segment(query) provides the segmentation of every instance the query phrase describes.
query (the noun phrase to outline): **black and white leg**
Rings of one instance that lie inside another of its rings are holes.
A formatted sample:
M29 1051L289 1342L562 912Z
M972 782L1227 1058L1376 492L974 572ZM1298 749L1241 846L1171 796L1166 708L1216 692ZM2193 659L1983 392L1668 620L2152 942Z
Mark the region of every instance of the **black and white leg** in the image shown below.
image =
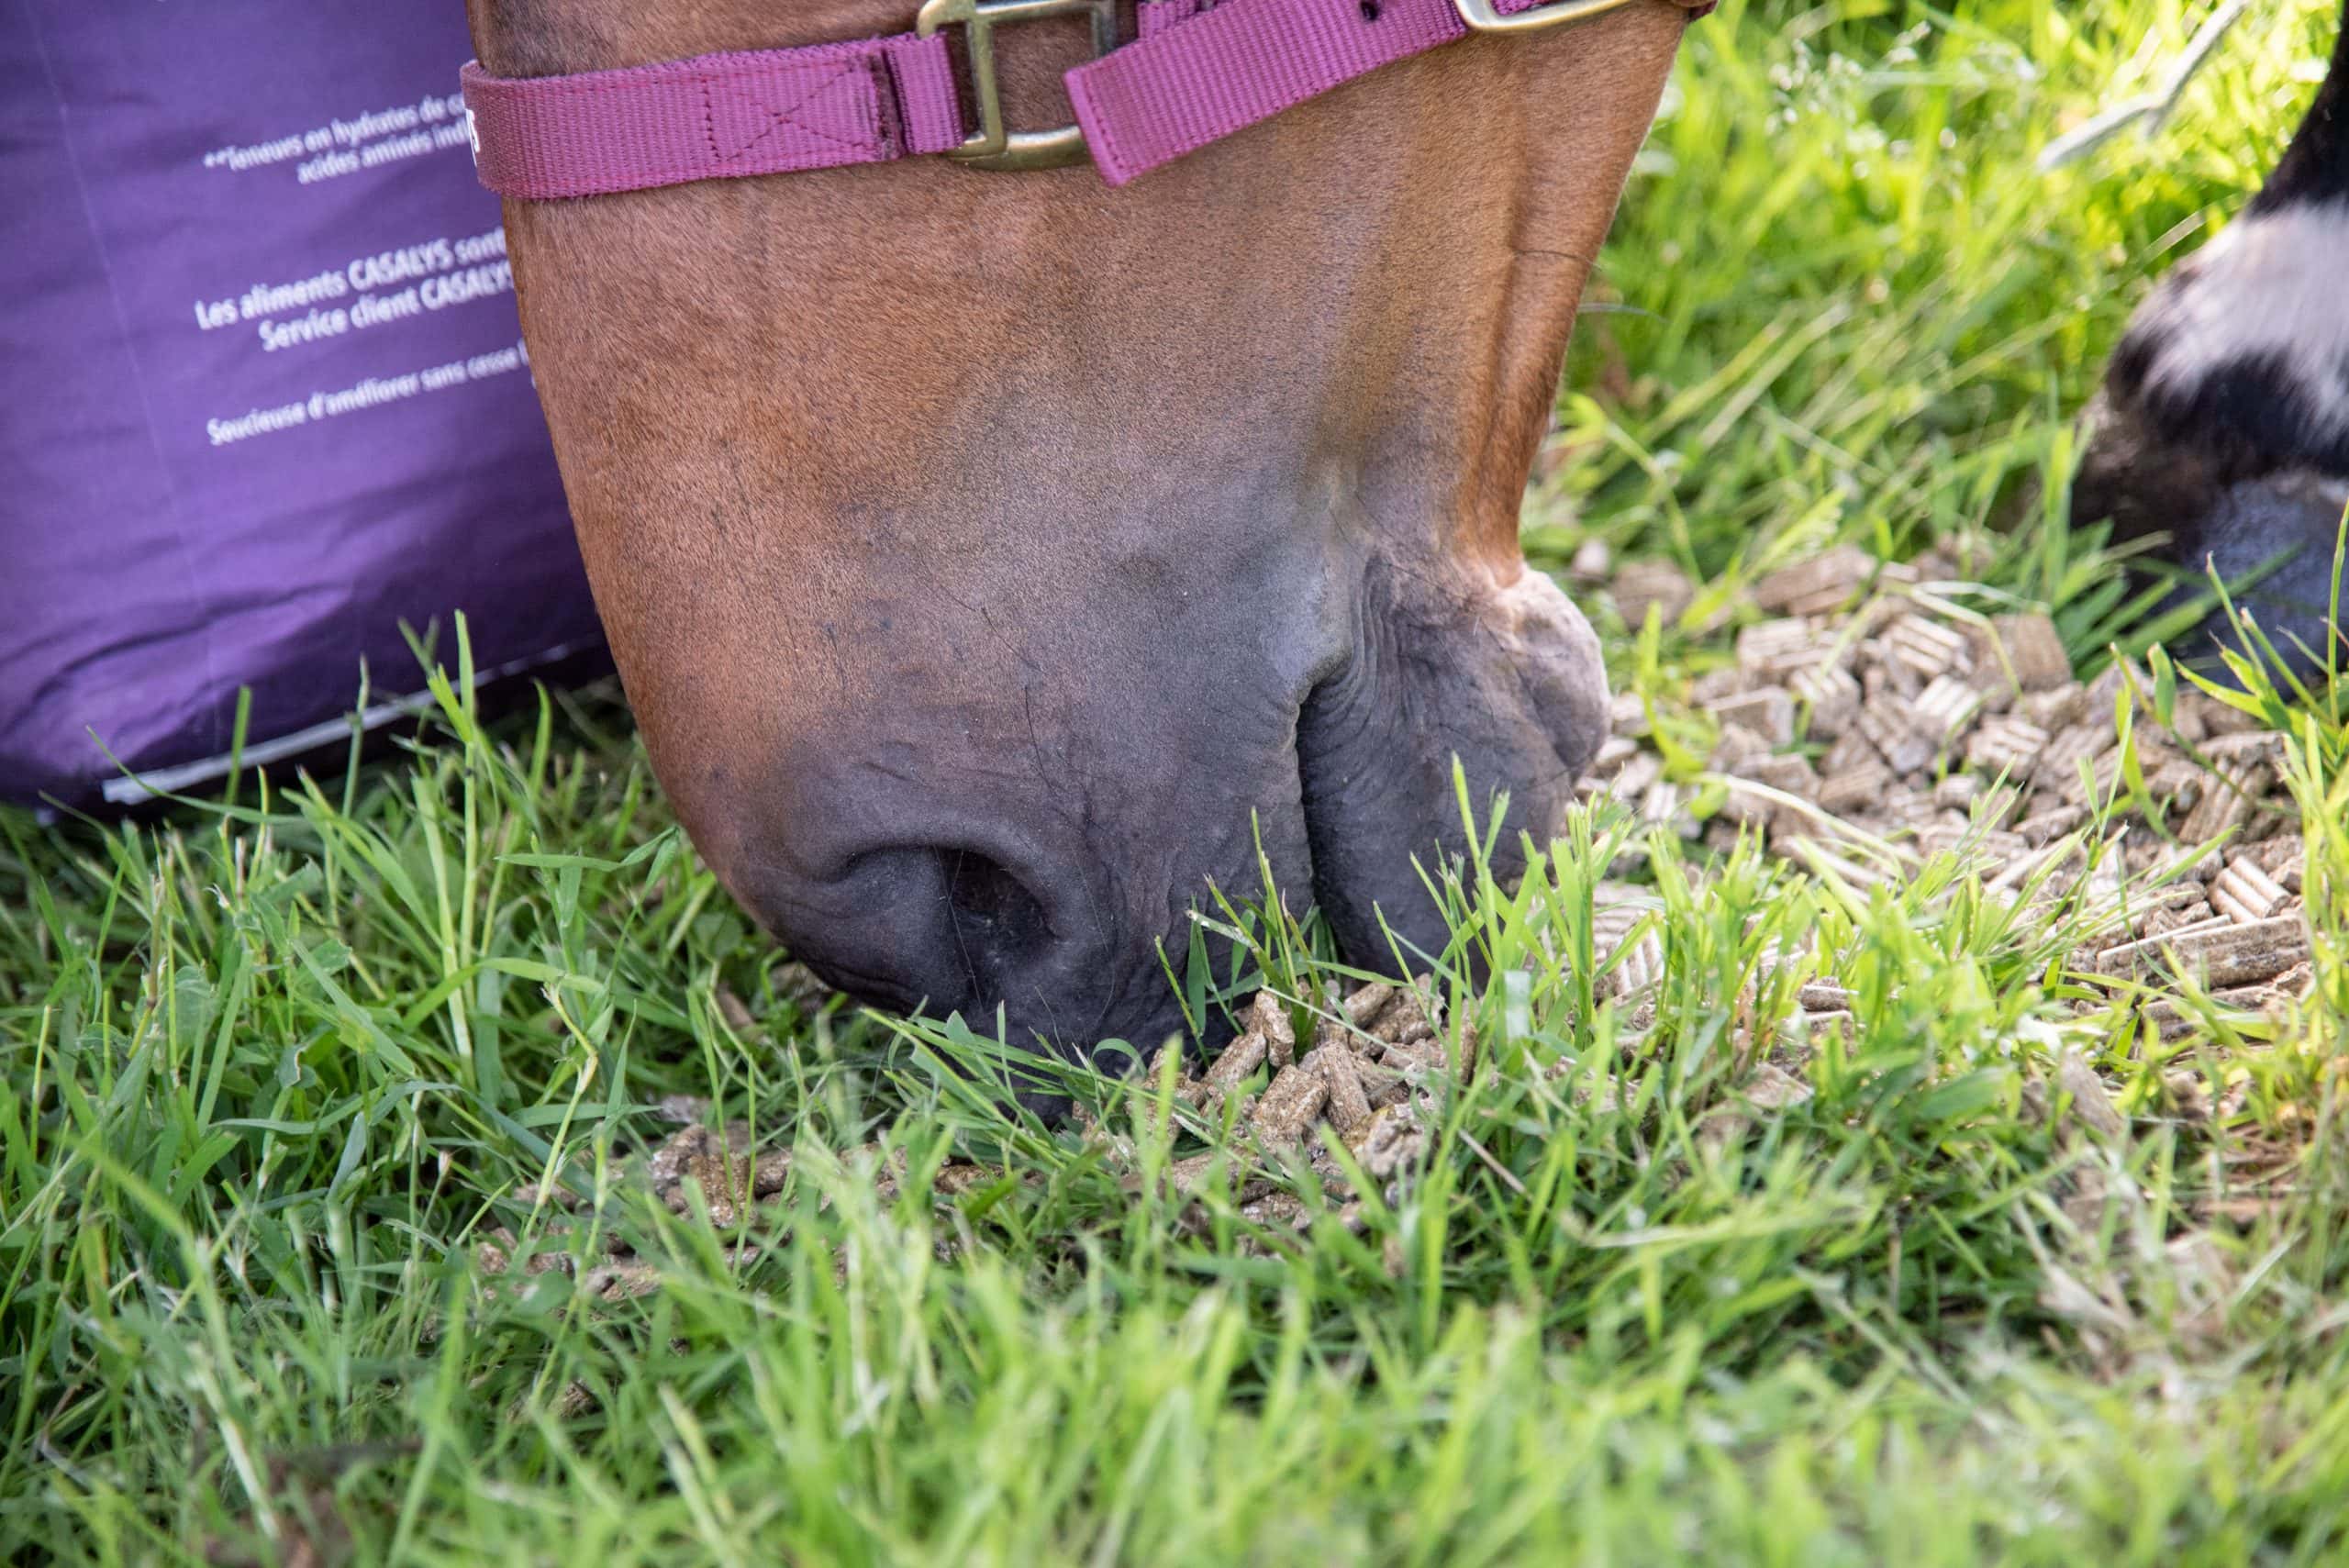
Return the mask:
M2303 648L2321 663L2327 640L2342 634L2328 624L2333 546L2349 503L2349 16L2330 72L2305 122L2266 185L2221 235L2167 275L2133 317L2090 412L2091 439L2072 496L2075 522L2113 521L2117 539L2164 535L2163 554L2199 579L2211 568L2231 583L2272 568L2243 598L2281 652L2299 663ZM2224 628L2210 625L2185 654L2207 654Z

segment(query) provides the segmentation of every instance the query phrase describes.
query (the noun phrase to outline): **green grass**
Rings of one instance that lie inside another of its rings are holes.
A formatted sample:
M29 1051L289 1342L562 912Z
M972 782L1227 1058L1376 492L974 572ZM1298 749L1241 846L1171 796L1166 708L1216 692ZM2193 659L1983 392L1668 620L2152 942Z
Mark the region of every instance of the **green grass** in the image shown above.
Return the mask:
M2349 1557L2349 1182L2337 1065L2349 1004L2349 711L2330 698L2291 721L2318 960L2316 1001L2267 1040L2210 1029L2156 1051L2063 970L2074 933L1934 883L1862 899L1742 854L1695 892L1675 840L1654 847L1670 968L1644 1038L1590 992L1591 894L1628 828L1581 818L1510 894L1466 876L1451 985L1488 1057L1412 1178L1331 1191L1299 1164L1280 1176L1314 1216L1303 1239L1246 1218L1226 1177L1191 1204L1166 1190L1165 1162L1227 1135L1177 1117L1160 1083L1073 1082L1093 1130L1013 1121L948 1064L992 1070L982 1042L810 1003L678 837L620 712L595 693L486 728L449 686L421 745L345 776L259 780L158 823L50 828L0 817L0 1555L11 1560L589 1562L2314 1562ZM2165 131L2043 177L2036 151L2174 54L2193 20L2183 8L1979 0L1947 15L1860 0L1808 10L1733 1L1692 33L1672 104L1635 180L1571 374L1559 468L1528 507L1529 545L1554 562L1589 536L1709 573L1725 604L1753 571L1831 536L1898 552L1949 532L1980 538L1983 581L2053 610L2078 657L2144 631L2097 543L2038 523L2059 511L2073 409L2150 276L2234 204L2288 134L2331 21L2324 0L2260 6ZM662 1136L652 1104L703 1094L796 1153L785 1194L742 1218L670 1213L628 1182L626 1157ZM1748 996L1830 964L1857 993L1854 1030L1810 1067L1815 1097L1726 1140L1699 1134L1747 1052ZM1332 973L1320 935L1235 911L1250 969L1192 978L1210 1000L1273 982L1303 995ZM616 1237L659 1269L657 1293L604 1303L557 1271L488 1274L475 1249L502 1226L520 1251L597 1262ZM2037 1088L2065 1047L2120 1077L2127 1134L2094 1138ZM1610 637L1620 680L1671 688L1720 652L1720 636ZM2230 1118L2197 1119L2163 1076L2187 1071L2242 1097ZM1008 1176L941 1198L931 1181L947 1160L1004 1164ZM1514 977L1480 995L1455 978L1471 947ZM1764 977L1764 949L1810 935L1809 967ZM534 1195L551 1178L588 1201L582 1218Z

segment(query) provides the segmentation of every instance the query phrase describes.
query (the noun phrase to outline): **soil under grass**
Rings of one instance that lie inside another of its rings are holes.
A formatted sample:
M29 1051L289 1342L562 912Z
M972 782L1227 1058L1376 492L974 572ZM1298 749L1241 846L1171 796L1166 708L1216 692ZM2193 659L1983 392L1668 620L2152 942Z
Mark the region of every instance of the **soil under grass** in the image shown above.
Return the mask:
M0 818L0 1547L8 1561L965 1562L2288 1563L2349 1556L2349 1149L2340 1108L2349 980L2349 706L2325 693L2296 704L2253 682L2306 902L2307 970L2252 1015L2176 984L2165 1014L2095 968L2078 901L2000 899L1997 868L1922 853L1873 886L1596 800L1511 891L1466 866L1450 882L1455 943L1387 966L1428 977L1426 1025L1368 1006L1339 1048L1387 1141L1266 1060L1209 1092L1170 1057L1128 1082L1063 1073L1080 1116L1048 1128L1002 1109L1003 1051L974 1025L892 1023L848 1008L763 942L680 840L612 695L591 690L484 728L451 687L412 751L340 776L243 778L228 796L131 826ZM1536 560L1671 561L1698 586L1682 615L1603 627L1618 684L1656 707L1653 766L1715 813L1698 686L1734 659L1757 579L1840 540L1892 562L1958 539L1986 609L2044 614L2083 682L2163 633L2099 543L2059 524L2076 408L2145 282L2231 211L2288 135L2331 41L2329 0L2258 5L2155 139L2124 137L2051 175L2032 168L2046 141L2159 76L2207 8L1976 0L1943 14L1885 0L1729 5L1697 28L1625 207L1525 520ZM1233 966L1168 955L1195 1011L1274 995L1303 1049L1364 980L1252 887L1207 915L1239 943ZM1654 961L1633 988L1602 966L1627 879ZM2076 830L2145 818L2148 771L2120 768ZM1786 1050L1787 1018L1841 1015Z

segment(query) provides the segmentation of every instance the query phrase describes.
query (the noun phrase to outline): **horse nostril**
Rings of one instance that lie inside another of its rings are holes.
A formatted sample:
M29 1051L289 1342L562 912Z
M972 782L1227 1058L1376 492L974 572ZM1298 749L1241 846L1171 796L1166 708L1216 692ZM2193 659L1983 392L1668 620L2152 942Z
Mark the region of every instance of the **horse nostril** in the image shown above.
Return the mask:
M957 843L885 844L850 854L829 874L813 877L778 866L751 880L746 895L764 925L822 976L863 999L904 1012L925 1006L936 1014L992 1008L996 1001L1023 999L1062 958L1046 906L1028 880L983 851Z
M1053 936L1043 905L1010 870L985 854L965 848L939 851L946 868L946 897L951 928L963 966L979 995L997 994L1007 974L1048 948Z

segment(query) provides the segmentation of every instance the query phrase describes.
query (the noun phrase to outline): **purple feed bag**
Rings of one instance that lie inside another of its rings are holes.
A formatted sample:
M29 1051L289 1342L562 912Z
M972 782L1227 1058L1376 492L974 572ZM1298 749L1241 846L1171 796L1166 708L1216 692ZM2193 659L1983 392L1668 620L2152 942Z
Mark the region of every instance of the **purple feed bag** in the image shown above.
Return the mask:
M379 717L425 684L402 627L433 630L438 658L455 667L454 614L464 613L478 672L521 671L601 641L518 330L497 202L476 183L457 73L470 51L459 0L374 6L321 6L315 0L19 0L0 12L0 799L137 799L126 765L161 785L198 781L232 745L240 689L251 693L245 754L284 752L339 735L366 681Z

